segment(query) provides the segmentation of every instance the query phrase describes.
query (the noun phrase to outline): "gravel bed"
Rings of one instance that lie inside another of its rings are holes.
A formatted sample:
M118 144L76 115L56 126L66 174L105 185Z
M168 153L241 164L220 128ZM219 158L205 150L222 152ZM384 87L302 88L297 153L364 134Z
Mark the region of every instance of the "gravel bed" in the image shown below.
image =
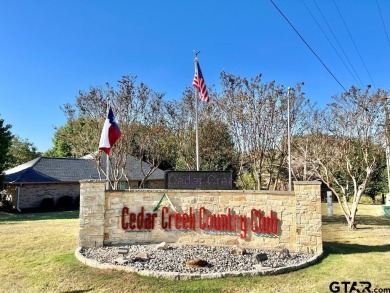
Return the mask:
M254 249L245 249L243 254L232 254L233 247L219 247L180 245L171 245L164 247L167 249L157 249L155 245L127 245L123 246L111 246L92 248L81 248L80 253L86 258L95 260L101 263L116 265L128 266L136 270L144 270L166 272L172 272L188 274L195 273L201 274L208 273L219 273L237 271L252 271L260 267L269 268L277 268L300 264L310 259L314 255L301 253L289 253L288 250L278 251L274 251ZM208 262L205 267L191 267L187 266L187 260L200 259ZM266 254L267 260L259 262L258 254ZM138 259L135 257L141 253L146 254L147 259ZM118 254L119 250L128 249L128 253L125 255Z

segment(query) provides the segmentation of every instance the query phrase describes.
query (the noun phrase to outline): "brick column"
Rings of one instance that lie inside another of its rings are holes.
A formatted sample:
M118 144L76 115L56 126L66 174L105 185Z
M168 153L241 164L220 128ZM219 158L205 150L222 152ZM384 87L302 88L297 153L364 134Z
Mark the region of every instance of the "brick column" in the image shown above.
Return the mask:
M80 183L80 218L79 241L79 247L83 247L87 248L92 247L98 247L103 246L104 234L104 225L105 203L105 181L101 180L82 180Z
M321 206L321 182L317 181L304 181L300 182L294 182L294 189L296 201L296 246L298 251L307 253L318 254L323 252L322 241L322 229Z

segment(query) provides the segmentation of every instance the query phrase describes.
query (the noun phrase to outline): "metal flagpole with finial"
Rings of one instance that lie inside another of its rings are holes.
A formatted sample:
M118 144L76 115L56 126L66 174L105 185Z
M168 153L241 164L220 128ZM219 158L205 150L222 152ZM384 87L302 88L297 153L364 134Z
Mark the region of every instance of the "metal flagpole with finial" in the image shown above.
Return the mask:
M198 61L198 57L197 57L200 52L201 51L196 51L194 50L195 57L194 61L195 69L195 73L192 84L196 89L198 93L199 97L200 100L204 102L209 102L209 98L207 89L203 75ZM195 106L196 114L195 112L196 128L196 155L197 167L197 171L199 171L199 149L198 128L198 99L199 98L195 97Z
M195 118L196 144L196 170L199 171L199 146L198 127L198 99L196 96L196 90L194 95L195 99ZM198 60L198 57L197 57L200 52L201 51L195 51L195 50L193 51L195 56L194 60L195 70L195 76L197 76L198 72L198 68L197 64Z

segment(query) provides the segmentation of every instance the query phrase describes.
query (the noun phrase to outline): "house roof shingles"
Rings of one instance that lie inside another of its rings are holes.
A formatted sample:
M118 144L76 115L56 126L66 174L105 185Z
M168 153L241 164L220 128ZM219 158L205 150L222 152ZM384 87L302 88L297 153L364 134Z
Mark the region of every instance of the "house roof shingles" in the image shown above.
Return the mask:
M96 161L89 159L40 157L8 170L4 171L4 183L43 183L66 182L74 182L86 179L99 179ZM144 176L141 171L141 162L132 156L129 156L126 166L126 174L130 180L141 180ZM154 173L147 178L149 180L164 179L164 172L160 169L156 169ZM142 165L145 173L148 171L149 167L148 163L143 162ZM101 162L105 170L105 159ZM103 173L101 176L104 177Z

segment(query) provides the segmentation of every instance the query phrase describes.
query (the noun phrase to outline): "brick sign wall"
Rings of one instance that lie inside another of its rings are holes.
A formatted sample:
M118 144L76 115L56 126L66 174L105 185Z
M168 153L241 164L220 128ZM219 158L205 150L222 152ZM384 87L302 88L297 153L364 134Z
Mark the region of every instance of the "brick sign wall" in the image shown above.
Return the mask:
M116 191L105 192L103 181L91 181L87 180L81 182L79 247L90 247L107 245L160 243L160 242L218 246L237 245L248 248L279 249L287 248L291 251L299 251L316 254L322 253L322 246L320 190L320 182L295 182L294 192L245 191L227 190L136 190L120 192Z

